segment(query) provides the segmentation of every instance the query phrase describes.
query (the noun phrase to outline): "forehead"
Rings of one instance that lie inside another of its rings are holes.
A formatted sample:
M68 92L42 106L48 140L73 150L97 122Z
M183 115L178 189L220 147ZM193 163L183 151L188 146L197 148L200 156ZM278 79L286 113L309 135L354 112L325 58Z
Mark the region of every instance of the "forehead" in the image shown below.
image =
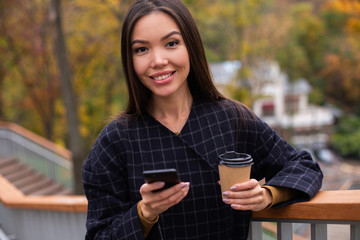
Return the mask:
M146 39L150 37L152 35L161 37L167 34L172 31L176 31L180 32L180 30L178 26L174 20L171 16L163 12L159 11L160 12L154 12L148 15L142 17L136 22L131 36L131 40L138 39L138 38L142 39Z

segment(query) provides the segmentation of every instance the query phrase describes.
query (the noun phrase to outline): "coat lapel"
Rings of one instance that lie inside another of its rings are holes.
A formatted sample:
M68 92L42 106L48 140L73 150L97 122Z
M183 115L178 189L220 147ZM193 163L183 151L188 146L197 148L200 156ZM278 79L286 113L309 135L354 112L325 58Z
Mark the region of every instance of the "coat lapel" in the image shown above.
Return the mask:
M215 112L212 112L212 108L205 105L194 102L189 118L179 136L180 139L190 148L204 161L217 171L218 171L218 155L226 151L226 146L232 145L231 142L231 138L226 141L225 138L229 136L223 136L221 129L223 126L218 123L218 117ZM228 124L226 120L224 124Z
M176 145L176 142L180 141L179 144L184 146L189 149L200 158L199 159L212 167L216 171L218 171L218 155L229 150L234 150L235 143L235 139L234 135L235 131L229 131L232 127L224 110L217 103L201 103L194 100L190 114L188 119L179 135L173 133L154 118L150 114L146 115L148 126L144 128L149 132L146 133L142 132L141 135L145 134L147 139L149 139L149 149L153 150L162 145L168 145L169 141ZM152 150L153 159L149 161L154 164L154 158L158 164L162 156L154 156L155 152ZM164 164L168 164L167 160L163 158ZM154 143L159 140L161 142Z

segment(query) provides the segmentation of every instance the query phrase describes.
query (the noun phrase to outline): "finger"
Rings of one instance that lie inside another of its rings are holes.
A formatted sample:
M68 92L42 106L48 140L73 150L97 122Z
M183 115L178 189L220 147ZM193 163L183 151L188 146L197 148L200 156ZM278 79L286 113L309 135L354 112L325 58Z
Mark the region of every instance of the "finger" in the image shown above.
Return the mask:
M179 196L176 194L181 194L181 191L187 191L186 188L188 188L190 184L191 183L188 183L182 182L174 186L159 192L153 193L152 198L152 202L156 202L158 206L159 205L160 205L167 201L172 195ZM171 199L173 199L172 197Z
M151 193L153 193L153 191L160 189L164 187L165 183L161 181L157 182L151 183L150 184L146 183L141 186L140 191L141 195Z
M260 185L258 181L254 179L250 179L250 180L240 183L238 183L234 185L230 188L233 191L241 191L250 189L254 188L259 185Z
M185 183L179 186L173 187L171 188L175 188L176 191L174 192L169 190L173 190L174 189L170 189L164 190L164 193L159 194L159 199L152 205L155 207L159 207L164 206L167 208L171 207L171 206L175 205L181 201L187 194L189 190L189 183ZM162 196L166 196L167 197L162 197ZM170 192L170 196L169 194Z
M171 201L184 194L188 194L187 193L189 189L190 183L188 182L183 182L166 190L161 194L161 196L164 200L169 199Z
M229 205L234 209L239 210L247 210L256 211L260 211L264 209L270 205L265 202L263 202L259 204L240 204L234 203Z
M229 191L223 192L223 196L230 199L244 199L253 198L262 195L262 191L261 187L257 187L252 189L243 191Z
M159 198L167 198L172 195L180 191L184 188L188 187L191 184L188 182L182 182L180 183L175 185L171 187L160 192L159 193Z
M240 210L245 211L249 210L253 211L257 211L259 210L259 206L257 205L245 205L235 204L231 204L231 208L235 209L236 210Z
M186 197L189 191L189 185L185 185L187 186L182 189L177 193L173 195L169 198L170 203L174 204L173 205L177 204L183 199Z
M142 199L142 205L146 208L148 212L152 213L153 216L158 215L162 213L168 209L170 207L178 203L187 195L189 188L189 183L185 183L178 186L177 187L178 191L166 198L162 198L161 196L164 195L162 192L149 194L150 195L146 195L147 197Z
M224 203L229 204L249 205L260 205L265 203L265 199L264 197L260 195L261 196L251 197L253 198L237 199L225 198L223 199Z
M149 189L153 192L157 190L158 190L162 189L165 185L165 182L161 181L157 182L156 182L149 184Z

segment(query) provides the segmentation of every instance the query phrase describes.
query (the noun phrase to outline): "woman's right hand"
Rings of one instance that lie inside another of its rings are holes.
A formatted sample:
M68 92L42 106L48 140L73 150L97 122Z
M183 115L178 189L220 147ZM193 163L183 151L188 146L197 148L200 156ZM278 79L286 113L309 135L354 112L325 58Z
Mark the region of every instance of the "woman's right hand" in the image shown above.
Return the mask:
M169 208L177 204L188 194L190 183L188 182L182 182L170 188L157 192L152 192L155 190L160 189L164 186L164 182L155 182L150 184L146 183L142 185L140 189L140 193L142 197L142 201L140 203L140 207L142 214L147 220L152 221L160 214L167 210Z

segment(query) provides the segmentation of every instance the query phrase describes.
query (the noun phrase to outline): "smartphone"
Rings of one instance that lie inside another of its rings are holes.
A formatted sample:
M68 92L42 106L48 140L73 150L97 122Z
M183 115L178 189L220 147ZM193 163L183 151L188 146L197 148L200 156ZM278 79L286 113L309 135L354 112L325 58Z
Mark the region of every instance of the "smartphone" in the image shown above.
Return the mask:
M176 169L170 168L172 169L147 170L143 172L143 176L145 180L146 183L151 183L159 181L163 181L165 184L163 188L156 190L152 191L156 192L164 190L173 186L179 183L180 183L180 179L178 173Z

